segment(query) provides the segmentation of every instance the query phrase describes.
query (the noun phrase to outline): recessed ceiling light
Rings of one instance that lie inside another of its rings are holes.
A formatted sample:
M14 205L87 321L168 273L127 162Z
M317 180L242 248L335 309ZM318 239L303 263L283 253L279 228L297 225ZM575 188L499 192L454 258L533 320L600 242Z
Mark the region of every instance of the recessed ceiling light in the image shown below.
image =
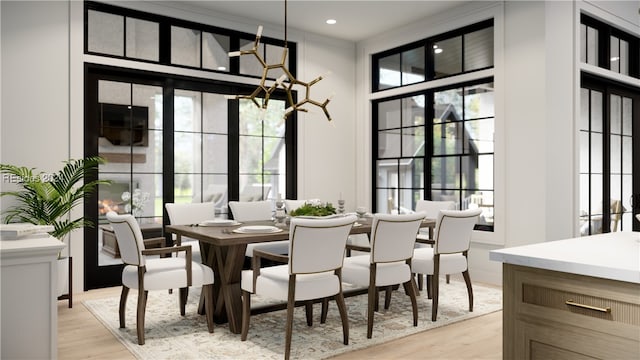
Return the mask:
M615 62L615 61L619 61L620 59L620 57L611 57L610 61Z
M333 19L330 19L326 20L326 23L330 25L336 24L337 22L337 20Z
M219 66L217 69L217 70L222 71L226 71L227 69L227 68L223 66Z
M436 48L434 51L435 54L439 54L443 52L443 49L439 48Z

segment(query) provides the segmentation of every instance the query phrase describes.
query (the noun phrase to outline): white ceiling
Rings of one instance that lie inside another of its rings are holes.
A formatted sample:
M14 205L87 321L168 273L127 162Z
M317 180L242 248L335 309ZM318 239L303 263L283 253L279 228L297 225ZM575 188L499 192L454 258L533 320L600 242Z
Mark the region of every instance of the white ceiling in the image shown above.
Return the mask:
M359 41L385 32L398 27L461 5L470 1L450 0L446 1L426 0L401 1L393 0L358 0L352 1L330 0L319 1L309 0L287 0L287 21L289 29L293 28L326 36L352 41ZM194 1L178 0L179 3L185 4L192 8L203 8L207 11L255 20L256 25L269 24L284 26L284 16L285 2L272 0ZM324 22L330 18L336 19L338 24L328 25Z

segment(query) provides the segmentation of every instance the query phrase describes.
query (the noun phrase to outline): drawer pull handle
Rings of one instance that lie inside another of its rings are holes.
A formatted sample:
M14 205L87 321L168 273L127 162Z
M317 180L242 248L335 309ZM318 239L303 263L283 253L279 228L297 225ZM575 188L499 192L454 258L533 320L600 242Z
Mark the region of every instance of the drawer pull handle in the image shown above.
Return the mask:
M573 300L567 300L565 303L566 305L571 306L587 309L601 312L605 313L609 313L611 312L611 308L609 307L605 307L607 308L593 306L574 302Z

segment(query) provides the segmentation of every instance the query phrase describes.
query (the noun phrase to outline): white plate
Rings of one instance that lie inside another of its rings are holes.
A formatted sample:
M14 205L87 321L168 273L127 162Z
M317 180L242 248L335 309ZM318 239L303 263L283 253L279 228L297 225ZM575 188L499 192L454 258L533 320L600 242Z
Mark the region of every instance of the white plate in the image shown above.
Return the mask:
M237 233L243 233L247 234L254 233L273 233L280 232L283 230L274 226L268 226L256 225L254 226L244 226L237 229L232 230Z
M240 223L230 219L216 219L212 220L207 220L198 224L198 226L208 227L209 226L230 226L239 225Z

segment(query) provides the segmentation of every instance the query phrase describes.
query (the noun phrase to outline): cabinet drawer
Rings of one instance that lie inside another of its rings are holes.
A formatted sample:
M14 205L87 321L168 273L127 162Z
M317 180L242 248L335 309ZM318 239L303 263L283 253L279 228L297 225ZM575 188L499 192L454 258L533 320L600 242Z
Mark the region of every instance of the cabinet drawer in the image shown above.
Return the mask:
M542 359L546 358L579 359L589 358L602 359L638 359L637 355L640 351L640 284L605 279L508 264L504 264L503 277L504 308L503 317L503 355L505 359Z
M568 312L579 315L622 323L631 325L640 326L640 305L628 302L579 292L569 291L527 283L522 283L522 303L536 305Z

